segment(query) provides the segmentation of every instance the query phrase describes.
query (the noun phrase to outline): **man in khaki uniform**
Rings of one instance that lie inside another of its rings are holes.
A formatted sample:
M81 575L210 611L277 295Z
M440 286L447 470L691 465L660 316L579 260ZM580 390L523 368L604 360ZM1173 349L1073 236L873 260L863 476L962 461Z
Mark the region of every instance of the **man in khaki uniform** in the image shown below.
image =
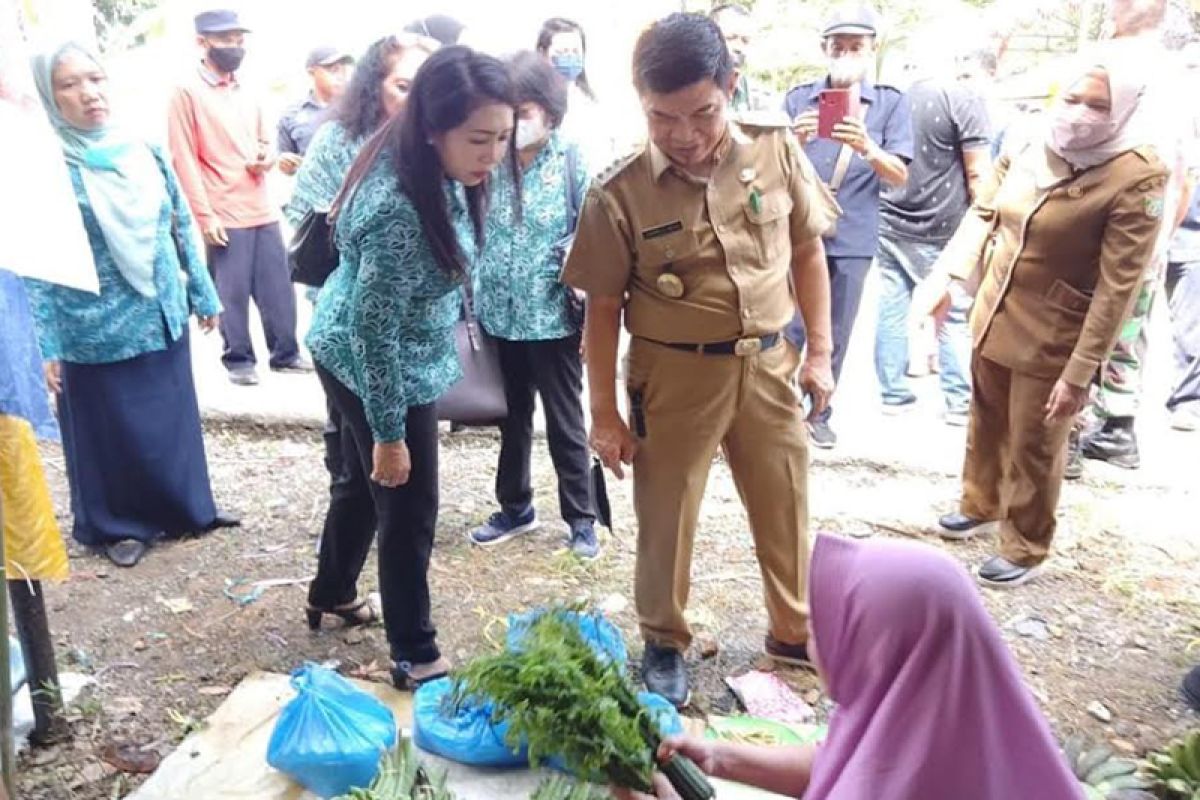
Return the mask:
M642 671L648 687L682 707L689 697L683 655L692 639L685 618L694 530L710 464L719 447L723 448L749 517L764 581L769 624L766 650L776 658L806 662L807 448L804 420L791 385L786 348L779 334L798 304L812 335L799 382L818 414L832 393L829 287L820 235L836 216L836 206L785 129L736 127L727 116L736 76L717 25L697 14L673 14L649 27L638 40L634 56L634 77L648 121L650 142L606 171L594 182L583 209L563 280L589 294L586 325L593 449L620 478L625 464L633 464L635 506L639 524L636 601L646 648ZM632 337L627 368L629 423L621 418L616 395L616 351L622 316Z
M970 320L974 342L973 389L960 509L940 519L941 536L961 540L999 523L1000 551L979 568L979 580L997 588L1017 586L1031 579L1048 554L1056 527L1056 512L1066 459L1066 441L1075 417L1086 403L1090 384L1105 361L1131 308L1162 223L1167 169L1146 141L1137 103L1142 85L1130 71L1107 70L1104 60L1067 88L1049 113L1049 135L998 161L993 186L984 190L937 263L941 275L922 285L913 308L930 309L952 276L966 282L981 281ZM1076 121L1090 112L1118 121L1105 139L1080 141Z

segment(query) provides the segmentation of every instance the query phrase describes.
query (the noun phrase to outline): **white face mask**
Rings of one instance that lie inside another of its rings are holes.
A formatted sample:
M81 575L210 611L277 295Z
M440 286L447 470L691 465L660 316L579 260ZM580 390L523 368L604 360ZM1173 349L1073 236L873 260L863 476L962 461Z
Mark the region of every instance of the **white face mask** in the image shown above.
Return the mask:
M846 54L831 60L829 65L830 83L834 88L845 88L862 82L866 77L871 63L869 57L862 54Z
M545 124L544 119L539 116L533 119L521 119L517 121L515 133L515 143L518 150L524 150L543 143L549 137L549 132Z

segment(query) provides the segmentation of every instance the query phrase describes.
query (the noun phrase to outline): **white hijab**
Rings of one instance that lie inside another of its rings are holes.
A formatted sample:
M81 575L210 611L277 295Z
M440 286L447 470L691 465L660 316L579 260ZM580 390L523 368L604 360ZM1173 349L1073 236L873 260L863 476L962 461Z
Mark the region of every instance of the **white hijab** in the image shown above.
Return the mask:
M1127 40L1112 40L1102 43L1076 60L1067 80L1062 84L1056 106L1047 117L1051 124L1062 94L1070 90L1091 71L1098 68L1106 73L1111 97L1110 120L1112 124L1112 135L1090 148L1068 151L1057 148L1047 129L1046 140L1050 149L1077 169L1087 169L1106 162L1129 150L1151 144L1153 140L1152 127L1143 100L1149 77L1145 68L1144 58L1139 57L1140 50Z

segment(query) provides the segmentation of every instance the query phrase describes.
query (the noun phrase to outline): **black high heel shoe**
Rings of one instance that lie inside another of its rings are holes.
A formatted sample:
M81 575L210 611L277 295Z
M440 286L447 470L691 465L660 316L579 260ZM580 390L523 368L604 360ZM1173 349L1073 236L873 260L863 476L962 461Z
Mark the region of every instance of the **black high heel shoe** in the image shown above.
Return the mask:
M309 630L318 631L321 627L322 620L325 615L333 616L341 619L345 628L369 625L380 620L381 616L376 608L368 599L362 599L349 606L337 608L317 608L309 605L306 610L306 617Z

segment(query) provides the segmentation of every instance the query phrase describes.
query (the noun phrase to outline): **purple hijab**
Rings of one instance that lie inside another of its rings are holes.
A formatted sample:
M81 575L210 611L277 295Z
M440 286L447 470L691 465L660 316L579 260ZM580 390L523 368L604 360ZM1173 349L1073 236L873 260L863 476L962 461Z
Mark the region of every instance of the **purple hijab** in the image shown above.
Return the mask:
M818 539L812 560L810 598L818 658L837 709L831 719L828 738L818 750L805 800L1083 800L1083 791L1070 772L1014 660L962 567L940 552L925 545L884 540L861 543L822 534Z

